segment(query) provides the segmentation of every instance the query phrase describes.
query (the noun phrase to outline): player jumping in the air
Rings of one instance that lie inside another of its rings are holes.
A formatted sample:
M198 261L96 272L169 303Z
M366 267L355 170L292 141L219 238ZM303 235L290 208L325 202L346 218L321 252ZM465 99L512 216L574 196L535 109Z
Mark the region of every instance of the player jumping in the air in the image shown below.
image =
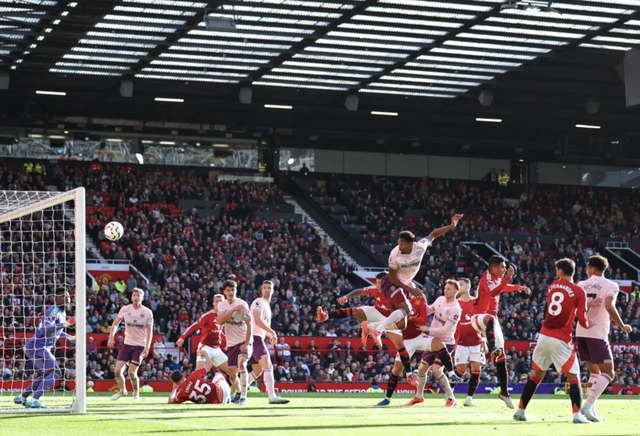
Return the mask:
M196 370L204 368L208 371L212 368L207 362L212 362L213 366L223 371L228 374L233 386L239 390L240 388L239 382L230 369L227 363L227 356L222 349L224 346L225 339L222 333L222 328L218 320L217 311L219 304L224 300L224 296L220 294L216 294L213 299L214 309L203 314L200 319L190 326L180 337L176 342L176 347L182 347L186 338L200 329L202 338L198 346L198 356L196 360ZM209 356L210 360L204 359L204 353Z
M346 304L348 300L357 298L363 295L373 295L375 298L375 306L362 306L354 308L337 309L327 313L322 307L318 307L316 317L317 321L322 323L330 319L338 319L354 317L362 322L366 321L371 322L380 322L387 318L391 313L389 309L387 300L381 289L382 278L386 276L387 272L382 272L376 275L376 285L370 287L357 289L338 299L338 303L342 305Z
M527 421L525 410L550 365L554 365L556 369L566 374L570 387L569 393L573 410L573 423L590 424L591 422L580 412L582 400L582 390L580 384L580 371L579 364L572 341L576 312L581 326L588 330L590 325L587 315L586 295L584 289L572 283L575 270L575 263L569 259L562 259L556 262L556 281L549 286L547 298L548 302L546 313L534 353L532 358L534 374L530 377L523 390L518 409L514 415L515 421Z
M500 293L520 291L530 294L531 290L527 287L518 285L509 285L510 281L515 272L513 267L509 267L505 274L506 267L505 258L495 255L489 259L488 270L484 272L478 287L477 297L472 309L471 324L474 329L487 337L488 347L496 366L500 388L499 398L504 401L508 408L513 409L514 405L508 391L508 381L506 365L506 356L504 350L504 338L498 320L499 299Z
M128 394L125 383L124 373L125 365L129 366L128 372L133 388L133 401L139 401L139 387L138 368L149 352L153 335L153 312L142 304L144 297L144 291L135 287L132 291L132 304L122 307L113 323L108 342L108 348L113 349L115 342L115 335L120 323L124 320L125 324L125 334L124 345L118 355L116 363L115 374L119 391L110 398L115 401Z
M253 341L253 351L248 363L253 366L253 372L249 375L248 386L263 373L266 387L269 397L269 404L286 404L290 401L277 396L275 392L275 384L272 364L265 340L268 336L271 345L275 346L277 343L277 336L274 330L270 327L272 312L270 307L270 303L274 290L272 281L264 281L261 287L261 297L254 300L250 307L252 315Z
M381 289L387 298L391 314L373 329L368 329L367 323L363 323L363 329L368 330L378 346L382 348L381 336L387 327L398 322L403 318L409 315L411 310L407 295L422 296L422 291L412 286L412 282L420 268L422 259L433 240L443 235L456 227L463 215L457 214L452 219L451 224L437 229L418 242L411 231L402 231L399 236L398 246L393 249L389 257L389 274L381 280ZM397 350L406 369L411 366L407 350L403 347Z
M464 407L475 407L473 400L473 396L478 386L482 367L486 362L486 347L482 335L471 326L471 317L470 313L475 301L470 294L470 283L469 279L463 278L458 280L460 284L460 290L458 302L461 308L462 312L456 333L456 346L455 355L456 373L461 379L471 364L471 377L469 381L468 394L467 398L464 403Z
M239 378L240 389L236 394L233 401L240 405L246 405L247 399L248 376L247 371L247 361L253 350L253 333L250 310L248 304L243 300L236 298L237 292L237 285L235 281L231 280L226 280L223 285L223 290L226 300L219 303L217 309L219 322L224 325L225 333L227 337L228 348L227 352L228 358L228 365L231 379Z
M577 284L585 290L589 307L587 316L592 325L588 330L578 325L576 331L577 343L580 356L590 369L590 377L588 385L588 397L581 410L587 419L593 422L599 422L603 420L596 414L595 407L596 401L612 380L614 375L614 364L609 339L611 319L627 334L632 331L632 327L622 321L615 305L616 300L619 289L618 284L602 276L609 266L607 258L595 255L588 258L587 269L588 279Z
M426 379L426 375L430 367L433 366L433 373L436 379L445 391L447 400L444 407L455 407L457 403L448 379L442 370L443 366L449 373L453 368L450 354L454 349L456 328L460 319L461 309L456 299L460 286L456 280L447 280L444 290L444 296L439 297L428 309L428 314L434 314L430 327L419 326L420 330L429 334L427 349L423 353L420 365L418 369L417 394L406 404L410 406L424 402L423 396ZM438 352L433 351L432 343L437 341L447 347Z
M173 389L169 397L168 403L181 403L188 401L199 404L224 404L230 401L230 388L221 372L216 372L212 382L207 381L205 378L208 372L205 366L193 372L185 379L183 374L178 369L171 374L171 379L173 382ZM204 360L209 367L215 366L208 352L200 351L198 357Z
M48 408L39 402L39 398L53 386L57 379L61 378L61 371L57 362L51 351L56 344L59 338L75 341L75 336L68 335L62 330L75 323L73 318L67 320L64 308L70 305L70 297L65 288L61 287L55 290L55 303L46 310L44 317L36 329L34 335L26 343L24 349L25 354L33 363L34 367L37 371L37 375L22 394L14 398L14 403L23 405L27 408ZM27 399L33 393L33 400Z

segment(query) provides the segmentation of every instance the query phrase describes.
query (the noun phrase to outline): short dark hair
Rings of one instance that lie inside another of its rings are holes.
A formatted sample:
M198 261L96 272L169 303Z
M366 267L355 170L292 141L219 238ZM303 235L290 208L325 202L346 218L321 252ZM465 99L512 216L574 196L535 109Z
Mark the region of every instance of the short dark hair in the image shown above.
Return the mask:
M497 255L493 255L489 260L489 268L491 268L495 266L506 262L506 260L504 257Z
M572 277L575 273L575 263L572 259L564 258L559 260L555 263L557 269L563 272L564 275Z
M388 274L387 271L383 271L385 272L381 272L376 275L376 279L381 279L383 278Z
M406 230L401 232L400 231L399 238L408 242L414 242L415 240L415 235L410 231Z
M237 288L237 283L233 280L225 280L222 287L223 290L229 287Z
M183 375L181 371L177 370L176 370L172 372L170 377L173 382L177 384L178 383L183 379Z
M466 278L460 278L459 277L458 282L462 282L466 283L471 284L471 283L470 279Z
M604 257L600 255L594 255L590 257L589 257L587 265L596 269L598 272L603 273L609 268L609 264L608 260Z
M58 287L57 289L56 287L55 294L56 296L65 295L67 293L67 289L64 287Z

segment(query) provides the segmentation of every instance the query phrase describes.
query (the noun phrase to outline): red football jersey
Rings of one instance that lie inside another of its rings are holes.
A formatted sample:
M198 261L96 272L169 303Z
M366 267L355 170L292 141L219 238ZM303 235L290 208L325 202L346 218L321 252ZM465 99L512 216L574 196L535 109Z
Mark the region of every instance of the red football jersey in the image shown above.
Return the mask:
M428 319L427 302L422 298L414 298L410 300L412 312L406 327L402 332L404 340L412 339L420 336L423 332L417 328L418 325L427 325Z
M458 302L462 310L461 318L456 331L456 344L464 346L475 346L480 345L482 340L480 333L473 328L471 324L471 314L476 301L473 298L466 302L458 298Z
M212 310L207 312L200 317L200 319L189 327L180 338L184 340L193 333L198 330L200 330L202 335L201 344L215 348L216 347L220 347L222 342L221 340L222 328L218 322L216 313Z
M512 292L518 290L519 285L509 285L507 280L505 280L501 277L493 277L487 269L482 276L478 288L477 296L471 314L488 314L497 316L499 305L499 296L501 292Z
M580 324L585 328L589 328L589 323L586 315L587 311L586 294L584 290L580 287L567 280L562 279L554 282L549 286L548 293L548 302L545 319L540 333L563 341L568 343L572 342L575 319L577 311Z
M391 312L388 306L388 301L385 295L374 286L363 290L363 295L375 295L375 304L374 306L383 316L388 317L391 313Z
M217 385L204 379L207 373L206 368L201 368L190 375L177 390L175 400L176 403L182 403L186 401L191 401L200 404L221 404L222 393L221 390Z

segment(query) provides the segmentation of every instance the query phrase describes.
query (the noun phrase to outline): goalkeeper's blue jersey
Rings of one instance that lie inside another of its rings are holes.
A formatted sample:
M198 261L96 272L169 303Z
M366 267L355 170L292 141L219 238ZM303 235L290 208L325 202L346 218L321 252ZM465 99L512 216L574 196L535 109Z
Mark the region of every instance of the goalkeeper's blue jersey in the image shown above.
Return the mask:
M41 349L45 348L50 349L55 345L60 337L66 338L68 336L63 331L66 318L64 309L54 305L48 308L42 321L36 329L35 334L26 344L26 348Z

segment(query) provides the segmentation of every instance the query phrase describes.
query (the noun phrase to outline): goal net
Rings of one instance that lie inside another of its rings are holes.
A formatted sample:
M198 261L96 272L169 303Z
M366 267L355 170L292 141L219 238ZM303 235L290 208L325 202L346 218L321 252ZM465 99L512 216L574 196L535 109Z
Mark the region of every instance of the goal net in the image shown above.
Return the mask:
M0 323L0 413L86 412L86 337L85 192L83 187L68 192L30 191L0 191L0 278L1 282Z

